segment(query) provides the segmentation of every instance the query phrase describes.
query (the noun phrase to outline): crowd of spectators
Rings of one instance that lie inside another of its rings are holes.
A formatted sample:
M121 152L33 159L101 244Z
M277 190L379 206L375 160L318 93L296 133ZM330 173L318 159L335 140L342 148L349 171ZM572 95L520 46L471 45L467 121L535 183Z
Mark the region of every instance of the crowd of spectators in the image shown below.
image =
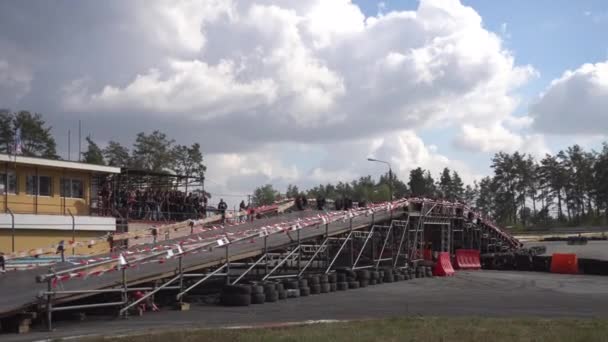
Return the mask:
M116 193L112 192L108 187L103 187L100 192L101 208L101 214L105 216L115 215L115 210L123 217L139 220L164 221L177 221L189 219L197 219L206 217L207 213L207 209L208 199L203 194L173 190L154 190L150 189L142 190L137 189L133 190L122 190Z

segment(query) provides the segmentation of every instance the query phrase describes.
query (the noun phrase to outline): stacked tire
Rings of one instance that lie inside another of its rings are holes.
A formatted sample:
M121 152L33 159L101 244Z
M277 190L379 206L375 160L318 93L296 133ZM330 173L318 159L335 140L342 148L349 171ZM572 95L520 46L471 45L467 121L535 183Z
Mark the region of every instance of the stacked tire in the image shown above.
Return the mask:
M391 268L385 268L383 271L384 275L383 280L384 283L390 283L394 282L395 278L394 276L393 269Z
M337 289L338 275L335 273L332 273L328 274L328 279L330 287L330 292L334 292L338 290Z
M299 283L300 296L308 296L311 294L311 290L309 286L308 287L308 283L307 279L301 279L300 278Z
M321 293L321 289L320 276L316 275L313 275L308 278L308 285L310 289L310 294L315 295L319 294Z
M264 292L265 287L266 286L257 284L253 284L252 286L251 284L251 304L264 304L266 300L266 296Z
M263 285L265 298L265 302L271 302L269 303L275 302L279 300L279 294L277 290L277 285L276 283L268 282L270 283L266 283Z
M227 306L249 306L252 302L252 288L247 285L227 285L222 288L220 295L220 304Z
M327 274L323 274L319 276L320 284L320 293L327 293L331 292L331 285L329 281L329 277Z
M299 281L295 280L290 280L288 281L287 281L283 284L286 291L286 297L289 298L295 298L300 297L300 294Z
M343 291L348 290L349 286L348 287L347 276L345 273L337 273L337 291Z
M357 278L359 283L359 287L363 288L369 286L370 282L371 275L369 270L358 270L356 274L357 274Z

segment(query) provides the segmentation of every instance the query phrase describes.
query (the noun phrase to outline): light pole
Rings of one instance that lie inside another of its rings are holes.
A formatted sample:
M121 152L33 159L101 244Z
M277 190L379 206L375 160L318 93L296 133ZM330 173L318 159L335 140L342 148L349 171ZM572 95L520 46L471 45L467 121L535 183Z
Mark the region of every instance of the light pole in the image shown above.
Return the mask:
M389 184L390 200L392 203L393 198L392 179L392 168L390 163L385 161L379 160L372 158L367 158L368 161L373 162L377 162L386 164L389 168Z

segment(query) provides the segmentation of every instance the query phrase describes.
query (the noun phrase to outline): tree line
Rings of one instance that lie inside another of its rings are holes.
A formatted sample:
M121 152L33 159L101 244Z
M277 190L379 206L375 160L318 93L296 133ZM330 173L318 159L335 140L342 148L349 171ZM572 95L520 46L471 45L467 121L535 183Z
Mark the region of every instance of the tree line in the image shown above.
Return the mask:
M110 141L105 148L100 148L91 137L86 137L87 146L81 157L81 161L85 163L123 167L163 173L172 171L180 175L201 178L206 170L199 144L194 142L191 146L175 144L175 140L168 138L166 134L159 131L155 131L149 134L143 132L138 133L130 150L116 141ZM51 132L52 127L48 126L39 113L32 113L28 111L11 112L7 110L0 110L0 153L14 153L16 133L20 131L21 149L20 155L53 159L60 159L56 149L56 142Z
M554 155L548 154L539 161L530 155L517 152L511 154L503 152L496 153L491 160L493 174L465 186L458 172L445 168L435 180L429 170L417 168L410 171L407 184L394 175L392 183L394 198L400 198L408 196L433 198L464 202L476 208L502 225L523 227L538 226L581 225L594 225L605 224L608 220L608 144L604 143L601 151L586 151L578 145L574 145ZM311 198L322 197L333 200L346 197L358 202L373 202L389 200L390 194L388 173L376 181L369 175L350 182L339 182L335 184L321 184L305 191L301 191L294 185L289 185L284 196L292 198L298 195L305 195ZM269 204L280 194L270 184L256 189L254 193L254 201L258 204Z

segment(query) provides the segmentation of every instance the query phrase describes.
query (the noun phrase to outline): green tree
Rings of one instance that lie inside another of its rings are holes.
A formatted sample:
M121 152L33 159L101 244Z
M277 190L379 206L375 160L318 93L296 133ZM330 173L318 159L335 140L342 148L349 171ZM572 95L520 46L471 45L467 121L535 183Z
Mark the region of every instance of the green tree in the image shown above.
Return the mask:
M173 148L173 169L176 173L185 177L185 191L188 192L188 186L190 182L190 178L194 177L198 179L203 176L206 169L206 167L203 163L203 156L198 143L194 143L190 147L183 145L178 145ZM160 166L161 170L164 166Z
M438 186L438 191L440 196L444 198L452 200L454 196L453 192L452 191L452 179L449 168L445 167L447 168L444 168L440 176L440 180Z
M90 137L86 137L86 142L87 140L88 146L87 151L82 153L83 161L85 163L101 165L105 165L102 151L99 147Z
M142 132L137 135L133 148L132 156L134 167L155 172L166 172L166 169L171 169L174 167L175 159L173 148L174 140L166 138L168 137L159 131L155 131L148 135Z
M127 167L131 166L131 158L128 149L119 143L115 141L110 141L107 147L103 149L102 153L109 166L122 167Z
M425 187L425 196L434 197L437 195L437 189L435 185L435 182L430 172L431 171L426 171L424 179Z
M279 193L275 190L271 184L268 184L261 187L256 188L253 194L253 198L252 198L254 206L270 205L270 204L274 203L276 198Z
M426 190L425 173L422 168L419 167L410 171L409 186L412 196L416 197L420 197L426 195Z
M453 170L451 178L450 191L451 195L450 200L462 200L464 199L465 191L464 184L461 178L457 172Z
M297 186L295 185L289 184L287 188L286 195L287 198L292 198L292 199L296 197L300 194Z
M22 155L47 158L52 159L60 159L56 152L56 143L51 133L52 126L48 128L40 113L31 113L28 111L22 111L12 114L4 109L0 114L0 148L3 153L11 152L15 137L15 133L19 128L21 132L21 145Z

